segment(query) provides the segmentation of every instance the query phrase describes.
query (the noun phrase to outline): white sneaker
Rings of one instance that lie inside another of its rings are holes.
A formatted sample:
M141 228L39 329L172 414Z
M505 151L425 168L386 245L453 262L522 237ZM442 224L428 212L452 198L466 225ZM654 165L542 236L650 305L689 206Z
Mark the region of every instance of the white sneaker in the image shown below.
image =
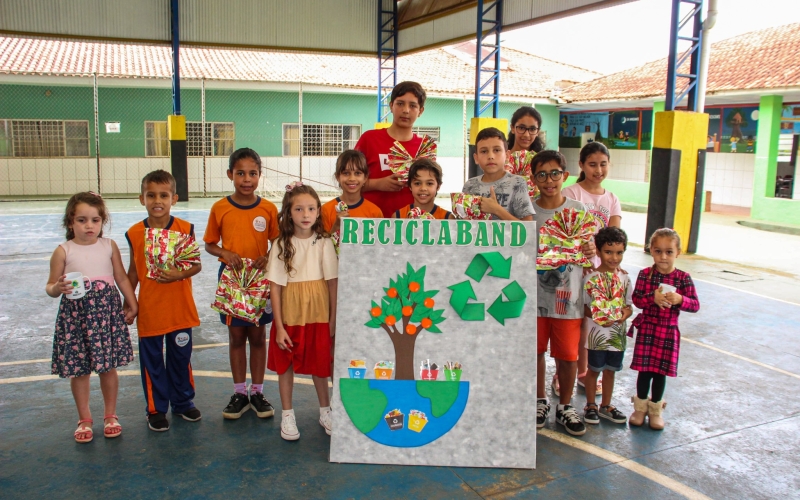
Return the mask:
M332 432L332 412L329 410L319 417L319 421L320 425L325 429L326 434L330 436Z
M291 441L298 440L300 436L299 431L297 427L295 418L294 414L290 414L282 416L281 425L281 437L285 440Z

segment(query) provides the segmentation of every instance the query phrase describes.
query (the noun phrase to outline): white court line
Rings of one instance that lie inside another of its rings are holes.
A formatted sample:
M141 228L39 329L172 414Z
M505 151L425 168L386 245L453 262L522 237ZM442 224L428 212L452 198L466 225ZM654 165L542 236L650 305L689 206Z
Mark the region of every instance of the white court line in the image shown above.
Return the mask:
M729 356L769 369L788 376L800 379L800 375L751 359L740 355L711 346L702 342L681 336L681 341L685 341Z
M695 500L710 500L710 498L686 485L668 477L630 459L599 447L554 431L547 429L539 429L538 433L558 442L595 456L617 465L637 474L651 481L655 482L688 499Z
M0 379L0 385L41 381L50 380L57 380L61 377L54 375L39 375L35 376L19 377L12 378ZM230 372L198 370L193 370L193 376L216 378L231 378ZM118 376L140 376L141 374L139 370L118 370ZM308 378L301 378L295 377L295 383L302 385L314 385L313 380ZM278 382L278 375L265 374L264 379L273 382ZM249 372L246 377L251 379Z
M53 361L49 358L44 358L40 359L24 360L18 361L0 362L0 367L5 366L19 365L40 363ZM216 343L212 344L193 345L193 350L200 349L220 347L230 345L227 343Z

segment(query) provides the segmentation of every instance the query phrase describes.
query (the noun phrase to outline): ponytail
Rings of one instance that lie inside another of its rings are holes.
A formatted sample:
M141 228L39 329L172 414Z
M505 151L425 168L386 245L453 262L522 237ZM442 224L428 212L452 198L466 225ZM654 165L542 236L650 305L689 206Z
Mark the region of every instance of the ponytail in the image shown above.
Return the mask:
M585 163L589 156L596 153L600 153L606 156L610 160L610 154L608 149L602 142L594 141L586 144L581 150L579 156L579 160L580 164ZM585 173L582 169L576 182L580 182L586 179Z

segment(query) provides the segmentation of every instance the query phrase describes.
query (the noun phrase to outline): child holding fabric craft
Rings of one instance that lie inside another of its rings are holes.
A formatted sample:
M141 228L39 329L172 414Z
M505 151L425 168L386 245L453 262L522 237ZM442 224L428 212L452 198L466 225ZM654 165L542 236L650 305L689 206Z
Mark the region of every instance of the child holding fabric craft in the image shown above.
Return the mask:
M418 159L411 165L408 176L408 184L415 202L402 208L393 213L392 218L417 218L440 219L454 219L453 214L435 204L436 197L442 184L442 169L435 161L427 159Z
M132 323L138 312L138 305L134 291L125 272L119 251L114 241L103 237L103 227L109 220L108 211L101 196L90 191L74 194L68 201L62 224L66 231L66 241L56 248L50 260L50 272L45 292L52 298L61 297L54 335L51 373L69 379L79 416L78 427L74 433L75 442L87 443L93 440L91 411L89 406L90 384L89 376L92 371L99 375L105 410L104 423L104 437L115 438L121 435L122 428L115 413L119 381L116 368L127 365L133 360L133 352L127 324ZM124 311L118 293L117 286L125 298L127 305Z
M145 412L149 429L159 432L168 431L170 425L166 415L171 405L174 415L193 422L200 420L201 413L192 402L195 396L191 364L192 344L192 328L201 325L192 294L192 277L201 271L199 248L194 238L194 225L170 214L171 208L178 200L174 176L163 170L155 170L142 179L140 202L146 208L148 217L132 226L125 235L130 247L130 259L128 277L134 290L139 286L139 314L137 318L140 369L146 403ZM166 339L166 363L163 354ZM168 248L173 244L184 248Z
M413 198L402 174L393 172L390 163L391 149L401 149L415 158L420 156L419 152L423 145L423 137L418 136L413 132L414 123L423 114L426 98L426 92L418 82L404 81L393 87L390 99L390 108L392 115L392 123L390 127L368 131L361 135L354 149L364 152L369 170L369 178L364 187L365 197L380 208L385 217L388 217L398 209L413 202Z
M322 221L324 230L329 233L338 233L340 229L341 217L383 218L383 214L378 206L363 197L362 191L369 178L369 171L364 154L356 150L346 150L338 156L336 163L335 178L342 190L342 194L322 205Z
M591 142L583 147L580 152L579 163L581 172L576 183L563 189L563 193L566 197L574 199L583 203L598 222L598 229L605 227L620 227L622 211L620 202L614 194L602 187L603 180L607 177L610 164L610 153L606 146L600 142ZM577 382L579 386L585 387L584 378L587 373L587 353L584 347L589 330L593 326L588 318L583 320L581 336L581 347L579 352ZM558 396L559 390L558 378L554 376L552 384L553 390ZM596 256L591 259L594 268L600 265L600 258ZM602 384L599 380L595 387L598 395L602 393Z
M535 202L536 210L535 218L539 232L539 254L537 258L537 271L539 275L537 293L538 314L537 319L538 352L537 361L537 428L543 428L551 409L545 393L545 354L550 343L551 355L555 360L562 389L555 419L571 435L584 435L585 427L576 410L570 405L575 378L580 336L580 327L584 313L583 302L583 266L590 265L589 259L595 254L595 246L590 240L595 228L591 217L582 203L565 197L562 193L562 183L569 175L566 169L566 160L560 152L547 150L539 153L533 158L531 166L534 179L541 194ZM547 244L557 239L549 235L548 231L558 228L565 230L571 220L572 231L581 235L575 242L560 241L557 249ZM570 217L570 221L563 221L564 217Z
M331 341L335 334L335 324L338 272L338 262L333 243L323 229L320 214L320 200L314 189L296 182L288 186L282 202L280 217L280 234L271 248L267 275L272 285L272 297L274 308L274 319L270 333L268 362L267 367L278 374L282 409L281 438L291 441L299 439L300 435L297 426L292 403L294 373L311 374L320 404L319 424L331 435L331 415L328 380L331 375Z
M233 271L250 274L266 268L270 240L278 236L277 209L274 204L256 195L262 168L260 156L250 148L240 148L230 156L227 176L234 184L234 193L218 201L212 206L204 236L205 250L220 261L219 276L221 279L227 265ZM229 353L235 391L228 404L223 410L223 418L236 419L252 407L260 418L273 417L274 409L262 393L267 350L265 325L272 320L272 315L265 310L255 324L228 314L220 314L221 322L229 328ZM250 345L250 370L252 378L249 398L246 383L248 341ZM251 262L252 269L247 268L246 262Z
M480 211L486 214L490 214L493 219L529 221L533 220L534 209L529 196L526 181L522 177L511 174L505 171L507 145L504 133L493 126L480 131L476 138L476 151L473 156L475 161L483 171L483 175L471 178L463 186L462 193L469 195L476 195L481 197L479 207Z
M618 271L627 245L627 236L620 228L608 227L599 230L595 237L595 243L601 262L598 268L584 278L584 324L588 321L591 325L584 346L588 351L588 371L586 375L586 405L584 409L584 422L591 424L598 424L601 417L622 425L627 421L627 417L611 404L615 377L615 372L620 371L626 346L626 321L632 314L632 286L629 275ZM603 390L600 408L595 402L596 392L595 388L598 377L603 372Z
M635 412L629 418L631 425L642 426L647 415L650 428L661 430L666 425L661 415L665 405L663 398L667 376L676 377L680 344L680 332L678 328L678 317L681 311L698 312L700 305L690 274L675 267L675 262L681 251L680 235L672 229L663 228L655 231L650 239L650 252L655 264L651 267L640 271L633 294L633 305L643 310L632 323L628 335L633 337L633 330L637 330L636 340L631 369L639 371L637 379L637 394L633 399Z

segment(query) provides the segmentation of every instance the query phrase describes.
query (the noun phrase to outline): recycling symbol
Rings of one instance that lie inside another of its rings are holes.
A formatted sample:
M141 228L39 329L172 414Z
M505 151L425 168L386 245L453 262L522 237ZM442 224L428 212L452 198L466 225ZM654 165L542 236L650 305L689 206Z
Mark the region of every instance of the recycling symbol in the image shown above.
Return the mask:
M502 293L497 297L488 309L488 314L504 326L505 320L520 317L527 297L521 286L514 280L502 289ZM489 268L488 276L504 279L510 279L512 258L504 258L500 252L495 251L476 254L464 273L475 282L480 283ZM452 292L450 299L450 304L463 321L484 321L486 309L484 303L470 303L470 300L478 300L471 280L466 280L448 287ZM507 300L503 300L504 295Z

